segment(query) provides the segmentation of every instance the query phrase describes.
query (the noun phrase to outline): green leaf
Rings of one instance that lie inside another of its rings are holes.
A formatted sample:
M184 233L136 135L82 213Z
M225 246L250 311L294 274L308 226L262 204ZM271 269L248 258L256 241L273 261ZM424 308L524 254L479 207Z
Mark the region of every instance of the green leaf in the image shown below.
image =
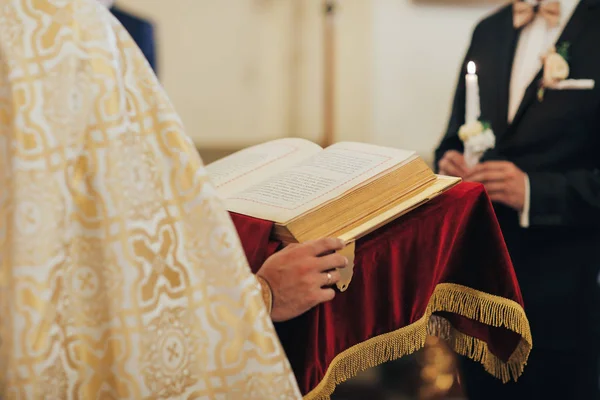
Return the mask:
M557 53L567 61L569 60L569 51L571 44L570 42L564 42L560 44L557 49Z
M486 121L481 121L483 128L483 132L484 132L491 128L491 126L490 122Z

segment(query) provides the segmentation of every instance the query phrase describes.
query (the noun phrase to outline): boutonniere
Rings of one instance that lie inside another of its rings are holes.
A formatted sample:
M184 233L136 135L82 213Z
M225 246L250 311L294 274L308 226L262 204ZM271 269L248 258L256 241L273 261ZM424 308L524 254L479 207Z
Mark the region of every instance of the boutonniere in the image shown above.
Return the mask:
M458 135L464 146L464 158L468 168L471 168L477 164L485 152L490 149L495 147L495 136L489 122L476 120L468 123L462 126L459 130Z
M546 55L542 56L543 68L543 75L538 92L538 100L543 102L545 91L546 89L554 86L568 78L570 71L569 62L568 64L569 57L568 53L570 46L570 42L563 42L558 48L552 47Z

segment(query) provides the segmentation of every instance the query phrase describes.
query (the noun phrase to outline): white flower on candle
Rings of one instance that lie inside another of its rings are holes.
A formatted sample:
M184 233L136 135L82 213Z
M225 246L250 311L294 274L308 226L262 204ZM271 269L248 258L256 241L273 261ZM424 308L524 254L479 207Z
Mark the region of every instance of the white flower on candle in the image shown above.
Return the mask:
M464 154L465 162L468 168L471 168L477 164L485 152L490 149L495 147L495 136L489 124L478 121L474 121L461 127L459 131L459 137L464 145Z
M464 157L467 168L471 168L476 165L487 150L495 147L495 136L491 129L485 129L482 133L469 137L464 143Z
M466 142L467 140L484 132L485 129L483 124L479 121L472 121L460 127L458 134L461 141Z

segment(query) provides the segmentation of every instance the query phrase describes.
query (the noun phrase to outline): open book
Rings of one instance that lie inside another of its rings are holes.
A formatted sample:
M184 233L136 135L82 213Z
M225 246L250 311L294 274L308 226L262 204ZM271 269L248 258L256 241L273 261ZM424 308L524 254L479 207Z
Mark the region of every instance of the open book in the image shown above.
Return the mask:
M287 138L272 141L245 149L213 163L207 166L210 178L224 200L229 211L275 222L274 236L285 243L302 242L323 237L337 237L349 243L367 234L434 197L461 180L457 178L437 176L414 152L362 143L341 142L324 149L310 141L294 138Z

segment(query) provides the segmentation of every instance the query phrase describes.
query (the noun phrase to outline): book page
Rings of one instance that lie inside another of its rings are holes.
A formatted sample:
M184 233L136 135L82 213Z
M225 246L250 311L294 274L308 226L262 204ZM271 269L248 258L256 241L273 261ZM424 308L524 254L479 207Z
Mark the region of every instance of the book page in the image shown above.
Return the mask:
M314 143L307 140L296 138L283 138L247 148L210 164L206 168L211 181L221 196L226 198L242 191L247 188L267 179L278 172L286 169L322 151L321 147Z
M359 143L344 142L331 146L288 170L280 172L264 182L250 186L245 190L226 200L227 208L232 211L280 223L286 223L292 219L343 195L353 189L362 186L384 172L412 160L415 156L415 152Z

